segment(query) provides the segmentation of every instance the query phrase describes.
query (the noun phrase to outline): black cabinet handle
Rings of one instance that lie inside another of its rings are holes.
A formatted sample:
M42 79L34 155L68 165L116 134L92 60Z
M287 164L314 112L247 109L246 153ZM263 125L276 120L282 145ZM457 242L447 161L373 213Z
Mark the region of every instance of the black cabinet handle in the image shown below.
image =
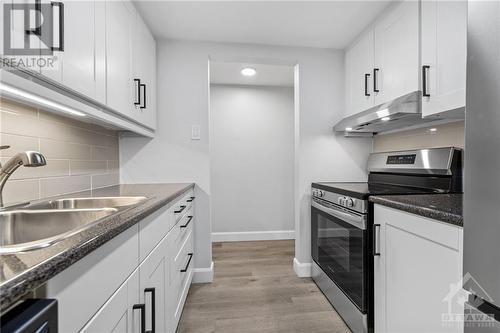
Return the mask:
M174 213L181 213L186 207L186 205L181 205L179 210L174 211Z
M146 333L145 324L146 326L145 319L145 304L137 304L133 305L133 310L139 309L140 311L140 323L141 327L140 332L142 333Z
M373 91L375 92L379 92L379 90L377 84L377 74L379 70L379 68L374 68L373 73Z
M188 222L187 220L186 224L180 226L180 228L186 228L192 220L193 218L193 216L188 216Z
M188 253L189 258L187 263L184 269L181 269L180 272L187 272L188 269L190 265L191 259L192 261L193 253Z
M52 45L52 50L64 52L64 3L62 2L51 2L51 6L54 7L59 7L59 43L58 47L54 48Z
M196 197L192 196L193 197L189 197L191 198L186 201L187 202L193 202Z
M377 252L377 238L376 231L377 227L380 228L380 224L374 224L373 227L373 255L376 256L380 256L380 252Z
M134 82L138 84L136 84L137 90L137 98L135 102L134 100L134 105L141 105L141 83L140 79L134 79Z
M366 74L365 75L365 96L370 96L370 94L368 92L368 80L370 76L370 74L368 73Z
M151 330L147 330L146 333L155 333L155 288L145 288L144 291L145 295L147 293L151 293Z
M427 73L429 68L430 70L430 66L429 65L426 65L422 66L422 93L423 97L430 97L430 95L427 91Z
M140 88L143 88L144 92L143 97L143 103L140 107L140 109L145 109L147 107L146 104L146 84L140 84Z

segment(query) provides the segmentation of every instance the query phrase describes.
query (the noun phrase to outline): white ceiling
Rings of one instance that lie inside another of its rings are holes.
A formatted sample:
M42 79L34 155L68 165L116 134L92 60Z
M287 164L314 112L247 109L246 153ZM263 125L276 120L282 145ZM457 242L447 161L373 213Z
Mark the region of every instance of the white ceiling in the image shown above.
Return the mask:
M344 49L391 1L202 1L159 1L135 0L137 8L157 39L179 39L204 41L311 47Z
M247 85L272 86L283 86L292 87L294 82L294 70L292 66L285 66L261 64L243 63L215 62L210 62L210 84L224 84ZM251 67L257 70L256 76L251 77L243 76L240 71L246 67Z

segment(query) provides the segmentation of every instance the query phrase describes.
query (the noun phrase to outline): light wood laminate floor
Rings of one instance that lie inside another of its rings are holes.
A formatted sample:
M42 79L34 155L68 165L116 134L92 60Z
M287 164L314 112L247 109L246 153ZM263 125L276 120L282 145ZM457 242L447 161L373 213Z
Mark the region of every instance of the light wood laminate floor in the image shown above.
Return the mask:
M213 283L192 285L190 289L177 332L182 333L321 333L346 333L350 331L311 279L296 277L292 265L294 253L294 241L269 241L218 243L213 243L213 255L215 266L215 274Z

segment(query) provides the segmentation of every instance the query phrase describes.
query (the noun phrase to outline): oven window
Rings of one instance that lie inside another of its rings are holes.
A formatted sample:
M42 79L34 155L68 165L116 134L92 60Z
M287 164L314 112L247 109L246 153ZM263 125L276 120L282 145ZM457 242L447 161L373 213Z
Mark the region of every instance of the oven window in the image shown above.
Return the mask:
M366 275L366 237L367 231L359 229L344 221L312 207L313 228L317 228L313 232L314 239L313 244L313 257L318 264L323 270L344 292L357 306L363 313L366 309L365 298L366 291L365 287Z

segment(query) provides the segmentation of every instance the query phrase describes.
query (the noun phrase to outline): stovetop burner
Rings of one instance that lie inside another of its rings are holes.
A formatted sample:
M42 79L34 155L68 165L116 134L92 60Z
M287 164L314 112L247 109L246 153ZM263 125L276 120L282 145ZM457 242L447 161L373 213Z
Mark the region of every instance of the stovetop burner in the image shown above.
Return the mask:
M372 195L392 195L415 194L442 193L443 192L435 189L404 186L377 183L359 182L321 182L317 183L313 183L313 187L316 188L331 192L341 194L363 200L367 200L368 197Z

